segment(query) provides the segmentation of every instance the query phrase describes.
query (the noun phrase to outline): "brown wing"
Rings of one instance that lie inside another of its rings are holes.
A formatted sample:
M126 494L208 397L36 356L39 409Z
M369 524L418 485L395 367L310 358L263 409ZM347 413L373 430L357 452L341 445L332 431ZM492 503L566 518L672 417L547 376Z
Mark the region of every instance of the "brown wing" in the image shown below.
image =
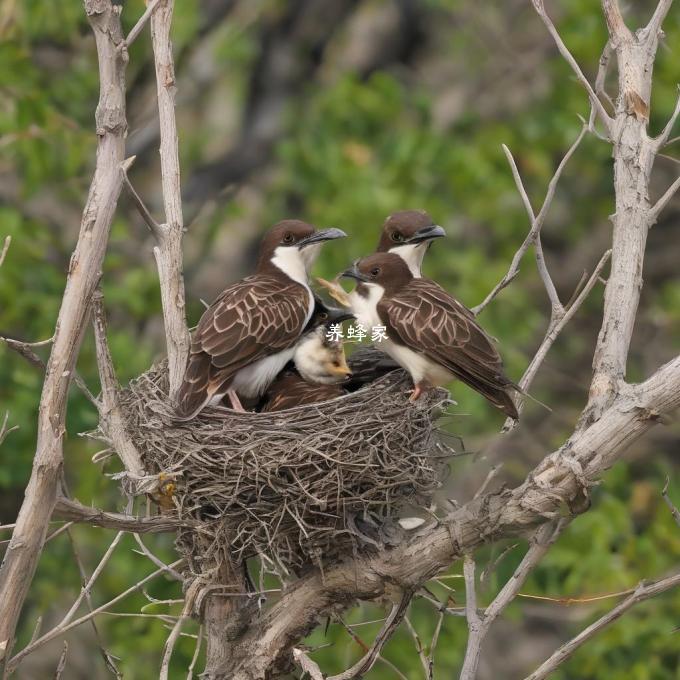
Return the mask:
M329 385L310 383L294 372L284 372L273 383L265 396L264 405L261 409L262 412L273 412L292 408L297 406L325 401L344 394L344 390L338 385Z
M414 279L396 298L383 298L378 305L379 313L386 322L386 331L388 336L431 359L446 368L460 380L479 392L499 408L512 417L517 417L517 410L507 392L514 385L504 374L502 360L492 340L477 323L472 312L434 282L427 279Z
M178 393L176 413L182 419L191 419L218 393L227 389L229 382L240 369L260 359L291 347L302 332L309 312L310 300L308 291L301 285L294 282L282 283L281 279L270 276L256 275L247 278L227 288L203 314L193 336L190 354L183 382Z

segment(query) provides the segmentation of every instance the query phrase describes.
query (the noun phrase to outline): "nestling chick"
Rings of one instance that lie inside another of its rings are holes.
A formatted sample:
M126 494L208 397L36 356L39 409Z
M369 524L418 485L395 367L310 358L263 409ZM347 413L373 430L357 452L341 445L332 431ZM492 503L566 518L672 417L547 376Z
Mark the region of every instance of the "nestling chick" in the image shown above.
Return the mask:
M321 324L312 327L297 344L293 360L294 368L287 369L279 375L266 393L261 411L266 412L277 411L331 399L346 393L341 384L347 382L352 375L347 363L342 342L327 338L328 326L353 317L342 310L327 310L319 320Z

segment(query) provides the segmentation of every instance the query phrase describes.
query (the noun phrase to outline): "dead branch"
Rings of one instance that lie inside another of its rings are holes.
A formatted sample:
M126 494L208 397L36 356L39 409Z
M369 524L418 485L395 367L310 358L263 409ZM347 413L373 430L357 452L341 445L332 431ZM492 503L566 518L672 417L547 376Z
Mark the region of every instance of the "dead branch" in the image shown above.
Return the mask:
M86 506L76 501L61 496L57 498L53 515L58 518L100 527L135 533L159 533L176 531L180 526L186 526L186 521L181 521L171 516L143 517L135 517L127 514L108 512L99 509Z
M9 248L11 243L11 235L6 236L1 249L0 250L0 268L2 265L6 257Z
M353 680L363 677L373 666L377 660L384 645L390 638L396 629L398 628L407 612L412 598L412 592L408 591L403 593L401 597L397 603L393 604L390 612L370 648L362 658L350 668L342 673L329 677L328 680Z
M667 477L664 487L662 491L662 496L665 502L669 508L674 519L676 523L680 526L680 512L670 499L668 495L668 490L669 480Z
M531 546L513 574L488 607L481 612L477 613L474 572L474 561L466 556L465 564L466 570L466 611L469 633L464 663L459 680L472 680L476 677L483 642L492 624L515 598L528 577L555 541L568 522L564 519L556 522L549 522L538 529L530 540ZM471 563L472 567L467 566Z
M520 261L531 245L535 245L555 194L558 183L564 169L584 137L587 130L584 126L575 140L562 159L549 183L543 203L537 216L534 213L530 201L521 181L515 162L507 146L503 145L503 149L510 164L517 186L530 219L530 229L522 244L513 257L508 271L482 302L471 309L476 316L495 298L497 294L511 282L518 275ZM549 277L543 281L550 292L551 302L557 297ZM559 300L555 303L559 305Z
M486 494L460 507L429 532L374 557L346 561L321 573L314 572L285 587L280 599L267 612L256 617L247 630L232 646L226 673L237 680L257 678L286 662L291 647L315 625L318 618L331 607L345 605L356 598L368 600L384 597L387 586L414 589L448 566L463 554L470 553L484 543L522 534L552 519L565 507L577 512L583 509L586 489L611 467L629 445L656 424L661 417L680 406L680 356L661 368L646 381L619 394L598 421L574 434L559 450L547 456L528 476L525 482L515 489Z
M542 680L568 659L580 647L604 628L619 618L635 605L670 589L680 584L680 573L648 584L641 582L632 594L610 611L585 629L577 636L554 652L547 660L524 680Z
M125 421L119 405L118 395L120 387L116 377L112 359L108 345L106 323L101 291L97 290L93 296L93 319L97 362L102 390L101 394L102 406L100 410L100 421L112 443L114 449L123 463L127 472L138 477L145 476L145 471L142 459L127 432ZM127 485L127 491L133 491L132 485Z
M165 569L157 569L132 586L127 589L108 602L63 626L58 626L29 644L7 662L7 668L10 673L14 671L22 660L29 654L50 641L63 635L74 628L90 620L97 615L105 613L114 605L132 593L138 590L145 584L163 573ZM185 560L180 559L169 565L174 568L180 566Z
M182 239L184 227L182 213L178 140L174 104L176 89L170 32L171 28L174 0L161 0L150 20L151 34L155 65L160 129L160 154L165 223L160 226L160 237L154 253L158 268L166 337L171 399L180 386L186 365L190 340L185 317L185 297L182 270Z
M120 48L123 39L120 21L121 6L106 0L84 0L85 10L96 39L100 77L100 98L95 118L98 141L97 160L78 240L72 257L40 402L37 445L31 476L10 545L0 568L0 643L8 651L12 646L16 624L35 570L55 503L63 462L63 445L67 395L88 318L92 296L99 278L113 214L122 185L119 166L124 156L126 125L124 87L124 74L128 56L126 50Z
M611 41L617 55L619 90L615 114L610 127L613 144L615 196L615 212L612 217L613 227L611 270L605 290L603 319L593 359L593 374L587 407L579 421L580 428L597 419L616 396L625 379L628 350L634 326L642 283L642 275L647 233L660 211L680 185L677 180L652 209L649 203L649 183L657 149L656 141L648 136L649 107L653 66L656 55L660 25L670 3L661 0L647 30L632 34L623 22L616 0L602 0Z
M613 123L612 119L607 113L588 80L582 72L578 64L564 43L553 23L545 11L543 0L531 0L536 11L548 30L556 45L559 52L575 73L577 79L585 89L591 102L591 106L596 110L607 131L609 132Z

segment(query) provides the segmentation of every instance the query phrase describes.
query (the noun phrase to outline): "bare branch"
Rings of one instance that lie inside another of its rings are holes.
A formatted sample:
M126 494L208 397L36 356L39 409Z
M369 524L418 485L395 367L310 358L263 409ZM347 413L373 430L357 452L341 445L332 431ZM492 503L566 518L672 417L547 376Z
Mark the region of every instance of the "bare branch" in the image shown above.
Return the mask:
M278 667L288 659L289 650L300 637L314 626L319 616L335 605L343 605L357 598L369 600L384 597L387 588L396 587L415 590L463 554L470 553L484 543L525 533L532 528L554 519L567 508L582 508L587 488L620 457L625 449L664 416L680 406L680 356L661 368L645 382L629 388L617 396L598 421L574 433L559 450L545 457L518 488L483 495L455 510L424 535L417 536L387 552L372 557L346 561L324 570L324 574L314 571L287 586L266 614L254 619L248 629L232 648L230 662L234 668L242 661L256 675Z
M461 680L472 680L476 677L483 642L492 624L514 599L530 574L560 534L567 522L563 519L556 522L551 522L539 528L531 539L531 546L513 574L491 603L481 614L477 613L474 595L474 566L470 580L466 570L466 607L468 622L469 634L464 664L460 676ZM468 611L467 603L471 593L473 598L472 603ZM468 562L466 557L466 567Z
M163 573L164 569L158 569L148 575L132 586L121 593L111 600L77 619L72 621L65 626L58 626L28 645L8 661L7 666L8 672L13 672L24 658L38 648L57 637L63 635L74 628L88 621L98 615L104 613L114 605L132 593L138 590L145 584ZM184 559L180 559L169 565L174 568L184 563Z
M138 476L145 476L145 470L140 456L127 431L125 421L118 402L119 384L116 377L112 359L108 345L106 323L101 291L96 291L93 297L94 301L93 320L97 361L102 391L101 390L102 407L100 415L100 421L104 426L116 452L124 464L127 471Z
M199 629L198 635L194 652L194 654L189 665L186 680L193 680L193 674L200 654L203 635L203 626L201 625Z
M483 616L477 610L475 571L475 562L471 555L465 554L464 560L465 592L466 590L465 607L468 629L468 639L464 661L459 680L474 680L476 675L481 651L481 644L484 633Z
M530 220L530 229L522 244L513 257L508 271L482 302L471 310L477 315L495 298L497 294L511 282L518 275L520 261L531 245L536 243L556 191L557 185L566 165L581 142L587 131L585 124L581 129L577 137L562 159L549 183L544 200L538 215L534 214L530 200L522 182L516 163L510 151L506 145L501 145L510 165L515 182ZM539 263L539 268L553 308L561 308L554 286L544 266ZM541 261L544 265L541 249ZM538 249L542 248L538 244Z
M180 635L182 626L185 622L191 618L195 601L199 590L203 584L200 579L195 579L188 588L182 613L175 623L173 628L165 644L161 667L160 671L159 680L168 680L169 674L169 666L175 644Z
M17 520L17 525L0 569L0 646L4 643L7 650L11 648L17 621L35 571L55 502L63 463L63 442L68 391L90 311L90 302L100 274L111 222L122 184L119 166L124 156L126 128L124 86L124 73L128 57L126 49L119 49L123 39L120 21L121 5L105 0L84 0L85 10L95 36L100 68L100 99L95 118L98 141L97 161L76 247L72 256L40 402L37 444L31 476Z
M170 567L152 553L143 542L138 534L133 534L135 540L140 547L143 555L144 555L155 565L165 570L168 575L175 580L181 583L183 582L183 578L181 574Z
M648 24L643 30L645 36L648 43L658 39L661 33L661 27L666 16L672 4L673 0L660 0Z
M602 6L611 40L615 48L623 42L631 42L634 37L626 25L621 13L618 0L602 0Z
M140 214L153 234L159 241L162 237L162 228L154 218L142 199L139 195L130 181L127 171L134 161L136 157L132 156L121 163L121 170L123 177L124 184Z
M311 680L324 680L323 674L318 664L305 653L302 649L294 648L292 652L293 659L305 674L309 675Z
M132 44L141 32L154 11L160 0L152 0L147 5L144 12L129 33L125 40L125 44L128 48Z
M662 496L665 502L669 508L674 519L676 523L680 526L680 512L670 499L668 493L669 480L667 477L664 487L662 491Z
M153 533L173 532L182 526L187 523L171 516L164 516L140 518L124 514L104 511L100 509L88 507L76 501L59 496L55 505L54 516L75 522L90 524L96 526L134 533Z
M105 664L114 674L119 680L123 677L116 665L114 657L107 651L95 620L91 619L91 626L101 653ZM73 532L68 528L67 533L74 557L80 574L82 586L85 590L88 580L87 574L78 550L77 549ZM85 591L85 595L88 607L91 612L94 608L90 590L88 587Z
M327 680L354 680L361 677L371 669L378 658L385 643L389 640L393 633L400 624L407 612L412 596L412 592L408 591L403 593L398 603L394 604L382 627L370 648L363 658L351 667L342 673L334 676L330 676Z
M607 131L610 131L613 121L604 108L587 79L582 72L578 64L562 40L553 23L545 11L543 0L531 0L536 11L551 35L561 55L573 70L578 80L584 87L591 102L592 107L596 110Z
M11 235L6 235L2 248L0 250L0 268L2 265L6 257L9 248L11 243Z
M658 152L667 142L674 126L680 113L680 87L678 87L679 92L674 109L668 121L659 135L653 140L655 151Z
M661 212L678 190L680 187L680 176L674 180L674 181L667 190L650 209L649 214L649 221L650 225L656 222Z
M580 292L567 307L563 313L552 318L543 340L519 382L520 387L527 393L539 369L553 344L561 332L585 301L591 291L600 278L601 273L611 256L611 249L604 253L587 282ZM502 428L504 432L512 430L518 423L509 417ZM517 410L521 413L525 400L520 394L516 400Z
M161 227L161 237L158 246L154 249L159 275L167 345L170 394L172 399L181 384L186 365L190 342L185 315L185 295L182 271L182 250L183 222L181 198L178 141L174 104L176 87L170 34L174 4L174 0L161 0L150 21L156 76L160 131L160 147L161 169L165 222Z
M611 623L615 621L636 604L666 591L680 584L680 573L648 584L641 582L633 593L608 613L589 626L577 636L561 647L524 680L543 680L576 651L582 645Z

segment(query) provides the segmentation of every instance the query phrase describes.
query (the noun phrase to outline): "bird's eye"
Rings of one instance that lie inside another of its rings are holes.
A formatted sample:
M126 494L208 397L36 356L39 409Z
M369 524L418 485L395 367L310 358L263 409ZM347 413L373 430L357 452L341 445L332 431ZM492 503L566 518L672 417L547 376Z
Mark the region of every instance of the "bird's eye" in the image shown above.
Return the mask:
M394 231L391 235L391 239L395 242L401 242L404 240L404 236L399 232L398 231Z
M333 361L333 366L335 367L339 367L340 365L341 364L337 361Z
M379 275L381 270L380 269L379 267L374 267L370 272L371 276L375 277Z
M321 312L319 315L320 319L325 320L328 318L328 313L324 312Z
M289 232L285 234L283 240L284 243L292 243L294 239L294 237L292 233Z

